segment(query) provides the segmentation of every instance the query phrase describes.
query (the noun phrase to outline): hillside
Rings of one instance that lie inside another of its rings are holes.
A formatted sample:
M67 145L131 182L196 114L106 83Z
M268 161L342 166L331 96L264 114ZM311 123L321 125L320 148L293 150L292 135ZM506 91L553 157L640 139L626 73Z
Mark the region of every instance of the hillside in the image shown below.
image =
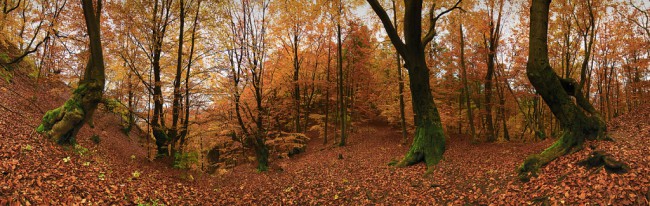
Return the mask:
M102 106L95 115L95 129L84 126L77 138L82 148L64 148L34 132L44 112L63 103L71 90L64 83L41 78L37 92L34 80L18 70L12 82L0 81L0 151L1 184L0 189L0 205L19 203L23 205L64 204L154 204L177 205L186 204L229 205L268 204L311 205L318 204L333 205L350 204L359 205L382 204L482 204L511 205L551 203L556 204L579 204L584 203L632 205L648 205L650 180L650 142L650 108L647 104L635 111L611 121L609 127L615 142L591 142L586 144L606 151L629 164L631 171L623 175L609 174L602 169L588 170L575 164L593 150L589 147L580 152L562 157L543 168L541 175L526 183L518 182L514 169L527 155L539 152L551 144L552 140L535 143L491 143L471 144L462 136L450 136L445 158L430 175L422 176L425 169L422 164L406 168L392 168L387 163L403 154L409 148L399 145L399 131L380 120L373 120L357 129L346 147L322 146L322 139L312 137L306 152L289 159L275 161L276 169L263 173L256 172L252 164L246 163L216 175L173 169L166 163L147 160L141 132L134 131L128 136L121 133L118 115L107 113ZM101 140L98 145L91 140L91 135L98 135Z

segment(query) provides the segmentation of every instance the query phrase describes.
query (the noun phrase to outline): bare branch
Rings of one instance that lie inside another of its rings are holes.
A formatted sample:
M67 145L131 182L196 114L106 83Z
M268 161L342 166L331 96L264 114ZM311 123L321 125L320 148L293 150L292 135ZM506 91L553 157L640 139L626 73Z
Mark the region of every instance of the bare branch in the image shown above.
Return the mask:
M379 17L381 21L384 26L385 30L396 49L398 53L402 56L406 56L406 46L402 41L399 36L395 28L386 12L377 0L367 0L367 1L375 12Z
M459 5L462 1L463 0L458 0L452 7L442 12L434 17L435 3L431 8L429 13L430 15L430 25L427 34L423 37L422 41L422 45L427 45L436 35L435 28L437 20L446 14L456 9L458 9L462 11L464 11Z

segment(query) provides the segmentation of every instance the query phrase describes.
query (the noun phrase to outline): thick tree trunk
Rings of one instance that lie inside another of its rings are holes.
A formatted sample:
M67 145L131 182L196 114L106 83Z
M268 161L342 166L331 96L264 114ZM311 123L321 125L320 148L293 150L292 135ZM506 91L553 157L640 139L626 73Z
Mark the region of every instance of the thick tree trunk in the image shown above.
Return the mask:
M581 149L585 140L601 139L605 136L606 126L604 122L598 115L593 115L584 112L590 110L578 101L577 105L573 103L570 95L575 95L577 100L581 94L574 91L579 90L574 88L578 86L574 84L569 84L558 76L549 65L547 40L548 20L550 0L533 0L531 8L531 19L529 41L529 57L527 65L527 75L531 83L542 97L545 102L558 120L563 131L561 136L552 146L545 150L540 154L530 155L518 169L520 177L524 181L528 180L530 175L535 175L538 169L558 157Z
M484 95L485 117L485 121L487 129L486 135L488 142L493 142L496 140L495 129L493 121L492 112L492 102L491 104L492 96L492 82L494 71L494 65L493 60L488 60L487 75L486 73L484 87L485 91ZM488 59L493 59L492 57Z
M418 64L409 64L409 72L410 86L412 98L412 104L415 115L415 127L416 125L415 135L412 146L404 158L398 164L398 166L407 166L424 161L429 169L440 161L445 150L445 139L440 117L431 93L429 78L429 71L422 57Z
M404 25L404 41L403 43L386 13L377 0L367 0L371 7L380 18L391 41L400 55L404 58L406 67L409 72L409 77L413 108L415 115L414 119L416 128L413 143L406 155L396 166L406 166L425 161L429 171L441 160L445 149L445 139L440 117L432 95L429 80L429 69L426 64L426 59L424 49L429 42L432 41L436 34L435 27L436 20L441 16L457 8L459 1L452 7L442 12L434 18L431 13L431 20L428 31L424 37L422 37L422 17L423 1L419 0L405 0ZM433 14L434 9L430 10Z
M74 91L72 97L66 101L64 105L58 108L46 112L42 120L42 124L37 128L37 131L46 135L61 144L75 144L75 137L78 131L82 128L84 123L88 123L92 128L92 116L102 98L105 81L104 65L100 34L100 30L101 0L97 2L96 9L92 0L83 0L82 3L83 12L89 37L90 57L84 72L84 77L80 80L78 88Z

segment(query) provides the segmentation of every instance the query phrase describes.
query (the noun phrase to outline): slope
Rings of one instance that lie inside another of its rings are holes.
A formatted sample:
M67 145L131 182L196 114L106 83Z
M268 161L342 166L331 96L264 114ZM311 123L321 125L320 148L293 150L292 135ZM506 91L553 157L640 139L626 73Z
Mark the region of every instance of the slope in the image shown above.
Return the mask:
M648 203L650 180L650 155L648 139L650 132L650 105L643 106L635 111L611 121L610 126L615 142L590 142L586 144L606 151L627 162L632 169L624 175L609 174L600 169L589 170L574 164L591 153L591 148L561 158L545 167L540 175L527 183L518 182L514 169L527 156L545 149L553 140L531 143L495 143L471 144L465 136L451 135L448 140L448 149L443 160L430 175L423 176L424 165L402 168L388 167L387 162L398 159L408 148L399 144L401 135L398 130L379 120L372 120L357 127L345 148L322 144L322 140L313 135L306 152L293 158L273 161L280 168L264 173L257 173L253 164L246 163L214 176L174 169L165 163L146 160L146 147L141 146L141 133L135 132L127 136L120 131L119 116L108 113L101 106L95 117L95 128L84 127L77 138L82 148L64 148L33 132L44 111L62 104L71 90L61 82L44 78L40 80L38 90L33 79L21 71L17 71L12 83L0 80L0 205L15 203L30 205L87 203L124 205L161 203L166 204L246 205L255 204L313 205L426 204L430 205L451 204L483 204L512 205L549 203L554 204L601 204L642 205ZM89 140L95 134L100 136L101 142L97 144Z

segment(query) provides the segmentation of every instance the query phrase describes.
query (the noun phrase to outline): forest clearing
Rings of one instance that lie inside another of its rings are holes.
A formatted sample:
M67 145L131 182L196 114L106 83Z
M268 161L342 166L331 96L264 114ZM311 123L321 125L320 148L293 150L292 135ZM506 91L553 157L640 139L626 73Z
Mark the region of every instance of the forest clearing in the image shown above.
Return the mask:
M296 1L258 0L226 1L198 0L145 0L125 1L103 0L8 0L0 3L0 160L0 205L650 205L650 49L650 2L643 0L604 1L544 0L520 1L496 0L406 0Z

